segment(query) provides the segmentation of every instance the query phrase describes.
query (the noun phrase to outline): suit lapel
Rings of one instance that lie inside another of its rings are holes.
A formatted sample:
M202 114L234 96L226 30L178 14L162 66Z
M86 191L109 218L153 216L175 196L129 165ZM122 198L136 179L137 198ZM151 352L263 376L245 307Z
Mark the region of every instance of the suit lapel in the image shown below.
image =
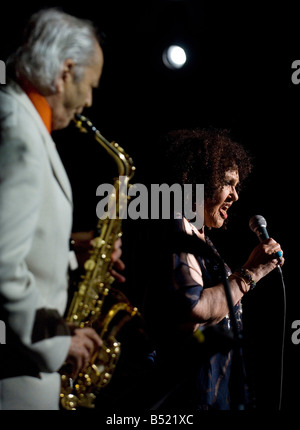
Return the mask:
M45 147L52 167L53 173L69 201L72 203L72 193L70 183L68 178L66 172L59 155L56 148L55 144L45 127L44 127L46 132L44 138ZM42 123L43 126L45 125Z

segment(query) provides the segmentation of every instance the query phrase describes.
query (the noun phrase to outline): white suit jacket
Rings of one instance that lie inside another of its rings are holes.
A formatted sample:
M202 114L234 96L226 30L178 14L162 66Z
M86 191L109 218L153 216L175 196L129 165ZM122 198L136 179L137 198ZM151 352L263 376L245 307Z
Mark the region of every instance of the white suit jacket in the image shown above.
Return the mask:
M72 195L69 181L52 139L38 113L28 97L17 84L12 83L1 87L0 94L0 319L6 323L6 345L0 345L0 409L57 409L59 404L60 377L57 372L66 358L70 343L70 338L62 318L66 306L69 245L72 222Z

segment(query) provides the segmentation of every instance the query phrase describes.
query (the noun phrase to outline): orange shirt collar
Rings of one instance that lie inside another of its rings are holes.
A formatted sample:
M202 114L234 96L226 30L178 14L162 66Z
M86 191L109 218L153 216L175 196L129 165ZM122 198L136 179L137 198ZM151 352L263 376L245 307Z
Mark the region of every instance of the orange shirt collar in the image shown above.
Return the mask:
M41 95L32 85L28 84L27 84L22 87L35 107L37 111L41 117L49 133L50 134L52 130L52 112L50 107L47 101L44 96Z

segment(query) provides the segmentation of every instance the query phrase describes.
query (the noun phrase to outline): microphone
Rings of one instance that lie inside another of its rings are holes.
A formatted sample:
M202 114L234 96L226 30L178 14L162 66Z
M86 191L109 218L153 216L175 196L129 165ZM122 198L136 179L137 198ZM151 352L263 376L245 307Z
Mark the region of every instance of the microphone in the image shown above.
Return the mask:
M260 242L261 242L266 239L269 239L269 235L267 229L266 230L267 224L267 223L264 217L260 215L255 215L250 219L249 224L250 229L256 234ZM279 260L282 257L282 253L283 252L279 251L275 254Z
M250 229L256 234L260 242L264 240L269 238L269 235L266 228L267 224L267 223L264 217L260 215L255 215L250 219L249 224Z

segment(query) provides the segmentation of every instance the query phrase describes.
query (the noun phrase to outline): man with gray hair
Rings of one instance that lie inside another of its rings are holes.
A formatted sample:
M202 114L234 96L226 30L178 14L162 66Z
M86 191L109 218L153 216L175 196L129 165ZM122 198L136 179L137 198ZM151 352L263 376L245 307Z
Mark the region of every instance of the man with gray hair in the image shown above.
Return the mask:
M6 324L6 345L1 346L0 393L0 409L59 409L60 379L59 370L65 361L73 364L74 376L87 365L93 352L103 343L93 328L74 329L68 327L63 318L67 301L69 253L69 244L72 222L72 196L70 183L51 136L51 132L66 127L75 115L92 104L92 89L98 86L103 66L103 53L94 28L90 22L69 15L56 9L45 9L33 15L26 30L23 45L8 59L7 67L10 81L0 90L0 200L1 204L0 223L0 318ZM121 251L116 249L118 259Z

